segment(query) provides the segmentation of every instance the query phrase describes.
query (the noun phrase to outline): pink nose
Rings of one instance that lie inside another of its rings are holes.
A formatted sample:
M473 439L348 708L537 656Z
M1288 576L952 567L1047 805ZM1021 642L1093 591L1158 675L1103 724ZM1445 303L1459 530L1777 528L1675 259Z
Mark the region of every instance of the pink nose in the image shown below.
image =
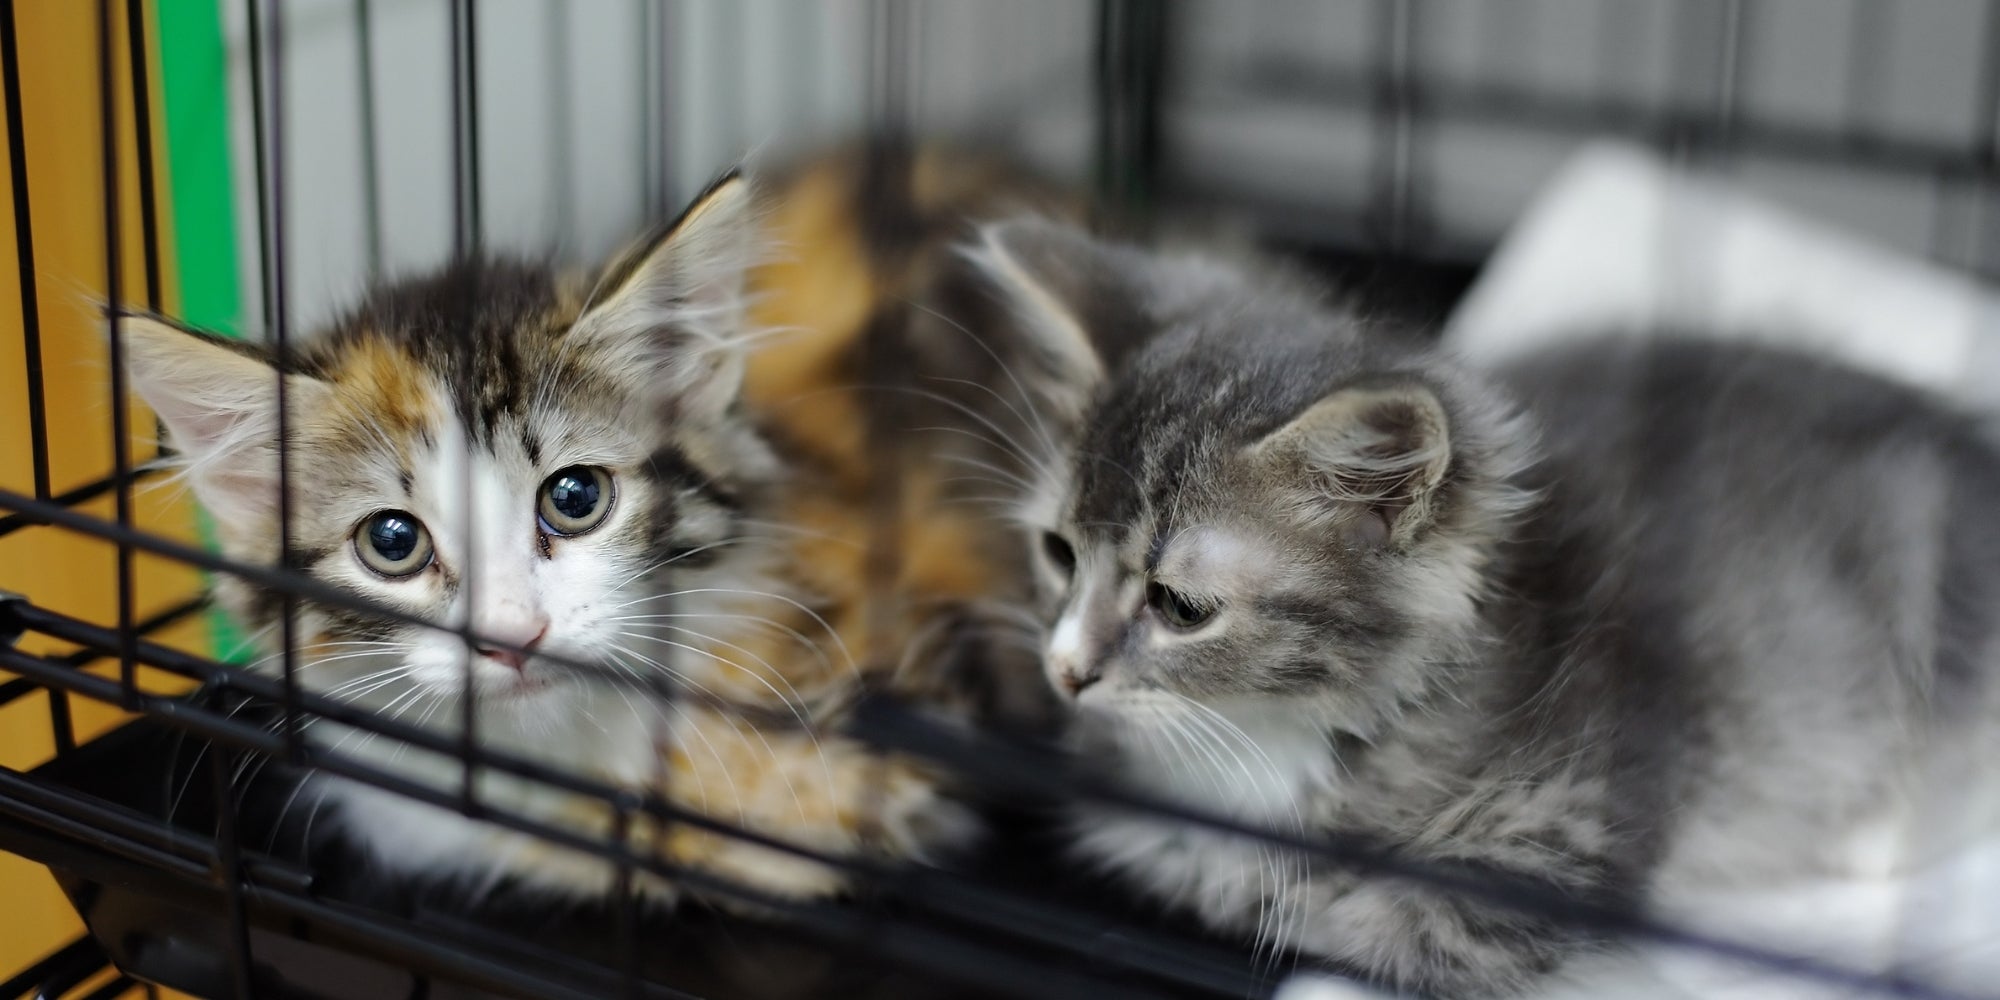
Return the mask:
M1065 664L1058 672L1058 681L1062 688L1072 697L1080 696L1083 690L1098 682L1101 678L1101 673L1096 670L1080 670Z
M524 670L528 654L538 647L546 636L548 625L547 618L537 618L527 625L534 630L522 639L515 639L504 632L487 632L487 637L499 641L507 642L511 646L518 646L520 650L480 644L475 648L482 655L517 671ZM525 627L522 632L528 632Z

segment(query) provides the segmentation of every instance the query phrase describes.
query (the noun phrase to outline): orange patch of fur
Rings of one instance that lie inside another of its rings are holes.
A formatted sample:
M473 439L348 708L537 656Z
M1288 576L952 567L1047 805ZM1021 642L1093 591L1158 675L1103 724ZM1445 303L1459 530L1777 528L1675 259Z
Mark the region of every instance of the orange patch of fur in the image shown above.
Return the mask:
M860 363L861 342L873 317L920 297L950 246L938 237L899 264L872 257L861 232L858 199L861 157L820 160L770 196L766 222L777 258L752 276L752 328L770 332L748 358L743 402L787 462L786 480L767 519L783 522L781 570L810 610L758 608L783 628L746 629L707 649L738 669L715 671L713 695L778 710L772 691L795 691L815 709L813 730L760 728L695 708L666 756L668 795L688 808L839 856L877 847L901 859L921 852L910 831L949 806L937 795L938 777L912 760L882 757L831 733L864 672L921 698L943 686L920 653L941 608L1020 592L1018 564L995 554L1011 551L995 520L951 498L947 480L963 473L914 446L878 450L867 425L867 374ZM662 847L671 859L787 896L822 896L842 887L837 871L683 826L672 830ZM968 217L1008 183L1007 175L984 164L925 153L912 166L909 194L920 213ZM886 470L899 495L876 496Z
M415 361L380 337L359 337L342 353L332 381L336 388L333 405L341 415L379 426L395 437L408 437L436 423L438 402Z
M839 164L824 164L778 195L767 224L778 257L753 276L752 329L772 331L766 345L753 353L745 372L745 403L781 431L787 443L825 460L828 467L856 472L863 470L864 423L846 385L854 376L845 369L852 347L878 303L877 279L861 244L848 193L852 181Z

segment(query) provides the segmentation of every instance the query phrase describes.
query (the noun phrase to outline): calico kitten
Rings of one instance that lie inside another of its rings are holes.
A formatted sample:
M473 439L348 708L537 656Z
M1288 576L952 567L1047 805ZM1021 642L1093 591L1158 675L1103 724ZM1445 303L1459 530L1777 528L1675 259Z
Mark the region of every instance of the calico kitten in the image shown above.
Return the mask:
M453 634L305 598L296 603L298 676L304 688L456 737L470 684L481 744L563 768L830 854L926 860L964 844L976 825L936 775L904 759L878 757L838 731L844 711L864 693L887 691L975 721L1033 706L1040 689L1031 653L1006 627L1010 597L1027 592L1015 547L968 534L947 466L904 470L918 452L868 447L875 403L857 392L869 332L951 286L929 249L958 238L970 200L943 169L875 197L909 207L914 224L894 255L854 251L855 191L845 156L780 178L761 196L736 176L720 181L660 236L588 280L536 265L481 258L386 287L284 357L143 316L124 322L133 381L186 459L185 479L218 523L223 552L241 562L284 565L340 592L480 637L475 656ZM612 866L502 827L319 772L303 793L391 873L485 885L510 878L537 890L589 896L613 886ZM640 822L631 833L639 848L778 897L816 897L846 888L838 870L732 838ZM319 747L442 791L459 789L459 762L320 720L306 734ZM610 831L611 807L482 769L484 802L596 838ZM910 370L979 377L962 333L907 319ZM223 575L215 595L277 658L281 597ZM931 388L909 412L978 437L994 403ZM279 552L276 383L283 369L289 417L290 549ZM886 473L914 494L885 532L910 544L878 545L868 487ZM641 887L665 898L675 890L650 878Z
M1565 347L1496 372L1471 372L1419 340L1339 310L1305 286L1209 258L1151 255L1029 220L992 228L974 251L1045 347L1054 411L1069 415L1070 446L1051 463L1028 515L1059 610L1045 651L1049 680L1073 702L1081 741L1137 786L1268 830L1378 842L1399 862L1526 887L1541 898L1622 907L1667 905L1676 886L1894 866L1945 819L1984 822L1964 805L2000 743L1993 669L2000 658L2000 451L1968 421L1902 388L1804 356L1687 339ZM1077 850L1145 892L1222 930L1301 952L1399 989L1455 996L1515 993L1595 943L1591 932L1550 915L1133 814L1086 808L1075 823Z

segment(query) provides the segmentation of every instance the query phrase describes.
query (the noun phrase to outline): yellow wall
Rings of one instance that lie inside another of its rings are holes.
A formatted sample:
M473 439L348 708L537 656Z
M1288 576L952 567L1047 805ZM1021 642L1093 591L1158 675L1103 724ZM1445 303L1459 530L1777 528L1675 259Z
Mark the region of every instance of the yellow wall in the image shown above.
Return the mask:
M105 300L105 254L96 5L78 0L29 0L15 4L39 310L41 318L53 488L58 492L107 475L113 467L107 351L94 303ZM37 604L108 625L117 622L115 548L53 528L36 526L0 539L0 588L24 593ZM10 195L0 198L0 421L0 488L22 493L33 491L14 205ZM82 928L44 870L26 860L0 853L0 979L76 936ZM143 256L126 29L122 21L112 25L120 116L124 299L143 305ZM46 759L52 752L45 699L38 694L0 709L0 766L23 769ZM198 574L142 555L137 559L136 608L140 616L184 598L199 588ZM135 495L138 526L177 537L192 538L189 510L169 489L139 489ZM74 710L81 739L118 722L116 710L77 699ZM162 229L161 253L168 256L164 143L155 127L155 161ZM135 460L152 455L152 418L137 406L131 408ZM159 636L171 644L200 649L204 635L198 620L189 620ZM109 495L82 508L109 519L116 510ZM175 311L170 259L164 276L167 312ZM59 647L29 638L23 646L38 653ZM174 679L148 676L147 687L169 689Z

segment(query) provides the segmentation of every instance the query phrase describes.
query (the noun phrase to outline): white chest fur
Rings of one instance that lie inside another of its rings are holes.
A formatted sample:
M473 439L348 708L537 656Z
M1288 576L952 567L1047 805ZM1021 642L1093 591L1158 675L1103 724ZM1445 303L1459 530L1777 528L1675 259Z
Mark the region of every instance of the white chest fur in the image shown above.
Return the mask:
M386 868L464 884L478 893L509 873L521 877L546 893L581 897L599 895L611 886L613 867L583 854L551 848L541 839L354 781L321 775L299 798L300 809L334 808L339 823ZM576 718L556 728L515 726L503 715L482 715L482 742L489 747L613 784L638 786L654 773L662 720L608 688L584 687L571 694ZM590 836L602 836L606 818L594 802L489 768L480 774L479 793L483 803L520 817ZM349 733L315 734L370 764L443 793L457 792L464 777L461 760L403 746L390 739L355 738Z
M1339 766L1320 726L1292 708L1252 703L1212 705L1214 715L1192 708L1165 715L1122 717L1120 741L1127 755L1122 771L1134 790L1255 829L1294 834L1303 830L1312 802L1332 793ZM1303 860L1255 838L1122 811L1086 808L1076 816L1076 848L1086 858L1124 877L1155 897L1191 908L1211 922L1276 932L1270 921L1301 899L1309 885Z
M1178 803L1253 824L1297 827L1305 802L1331 788L1338 766L1321 725L1294 707L1260 700L1217 703L1206 707L1189 706L1137 714L1121 721L1122 773L1136 788Z

